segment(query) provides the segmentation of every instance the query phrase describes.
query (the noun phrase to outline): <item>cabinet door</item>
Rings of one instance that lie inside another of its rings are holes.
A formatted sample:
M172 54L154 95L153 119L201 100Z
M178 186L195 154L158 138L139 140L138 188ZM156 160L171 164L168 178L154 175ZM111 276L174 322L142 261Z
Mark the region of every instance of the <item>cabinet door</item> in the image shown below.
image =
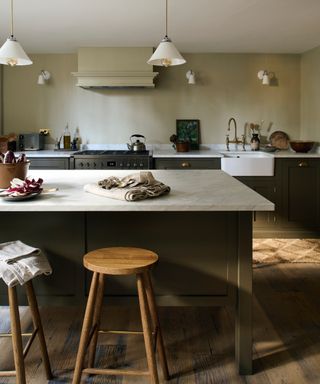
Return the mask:
M236 177L243 183L267 199L275 204L275 211L268 211L264 212L254 211L253 214L253 224L255 229L260 228L267 228L274 227L276 223L277 207L277 202L278 198L276 185L274 177Z
M69 159L67 158L30 158L30 169L69 169Z
M157 158L153 160L155 169L220 169L220 158L164 158L166 159L161 158Z
M316 159L305 158L281 159L282 191L282 202L281 217L283 226L292 227L299 229L316 229L319 225L319 199L320 161Z

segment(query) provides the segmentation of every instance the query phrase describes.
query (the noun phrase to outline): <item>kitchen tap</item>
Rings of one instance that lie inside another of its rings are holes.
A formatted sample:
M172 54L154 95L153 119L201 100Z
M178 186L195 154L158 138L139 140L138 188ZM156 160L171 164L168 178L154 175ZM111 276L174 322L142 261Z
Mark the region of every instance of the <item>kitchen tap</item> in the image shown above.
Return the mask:
M235 135L233 140L229 140L230 143L236 143L236 144L240 142L237 137L237 125L236 120L232 117L231 117L228 122L228 131L230 131L231 126L231 122L235 123L234 124L234 127Z
M237 124L235 118L231 117L228 122L228 127L227 131L230 132L231 128L231 124L233 121L234 125L234 139L230 140L229 138L229 134L227 134L226 144L228 152L229 150L229 143L233 143L237 144L242 143L243 145L243 150L245 150L245 137L243 134L241 139L237 137Z

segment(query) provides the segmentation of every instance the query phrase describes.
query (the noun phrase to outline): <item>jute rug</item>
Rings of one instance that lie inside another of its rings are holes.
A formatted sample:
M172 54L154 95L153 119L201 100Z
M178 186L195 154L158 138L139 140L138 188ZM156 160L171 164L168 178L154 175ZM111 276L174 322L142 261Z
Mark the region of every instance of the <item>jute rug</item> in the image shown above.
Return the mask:
M320 263L320 239L276 239L253 239L253 263L257 265L261 264L292 263Z

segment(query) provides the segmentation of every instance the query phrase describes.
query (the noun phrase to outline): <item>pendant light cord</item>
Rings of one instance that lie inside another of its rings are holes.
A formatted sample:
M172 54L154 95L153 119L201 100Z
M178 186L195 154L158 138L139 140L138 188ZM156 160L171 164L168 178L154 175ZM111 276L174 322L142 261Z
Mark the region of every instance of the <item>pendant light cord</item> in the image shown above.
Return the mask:
M168 0L166 0L166 31L165 36L168 36Z
M13 37L13 0L11 0L11 37Z

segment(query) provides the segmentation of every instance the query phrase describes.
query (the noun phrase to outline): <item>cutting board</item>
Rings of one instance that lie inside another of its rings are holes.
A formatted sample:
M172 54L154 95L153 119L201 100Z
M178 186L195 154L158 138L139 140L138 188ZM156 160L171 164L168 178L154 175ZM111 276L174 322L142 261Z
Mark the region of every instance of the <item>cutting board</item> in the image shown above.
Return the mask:
M278 149L288 149L289 145L289 138L288 134L282 131L276 131L271 134L269 139L272 146Z

